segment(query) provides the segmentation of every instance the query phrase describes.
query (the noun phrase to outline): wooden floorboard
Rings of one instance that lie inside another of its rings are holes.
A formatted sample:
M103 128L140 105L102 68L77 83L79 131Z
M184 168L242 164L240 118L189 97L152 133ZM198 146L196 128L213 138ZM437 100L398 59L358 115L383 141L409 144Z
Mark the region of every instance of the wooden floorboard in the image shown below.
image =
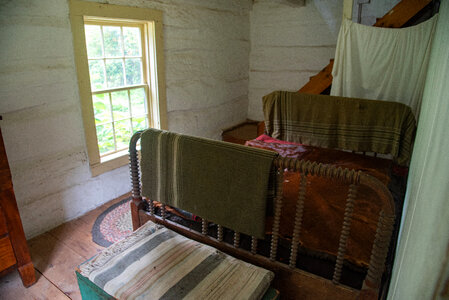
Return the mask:
M104 248L92 242L91 226L90 227L79 219L78 219L65 223L50 231L47 233L56 239L65 246L68 247L86 260L90 258L99 252Z
M21 280L19 275L17 271L12 272L7 274L0 279L0 299L22 299L45 300L49 299L60 300L66 300L71 299L67 296L46 278L38 272L36 272L36 276L37 280L35 284L28 288L24 288Z
M47 232L28 241L33 263L36 270L37 282L29 288L23 287L20 277L16 269L0 278L0 300L33 299L72 299L76 300L81 299L75 274L75 270L77 266L100 251L104 248L96 244L92 241L91 229L97 217L105 210L112 205L121 201L130 196L130 192L101 206L91 211L79 218L63 224Z
M85 260L84 257L78 254L73 250L59 241L48 233L46 233L36 238L29 241L29 245L32 258L35 268L68 296L72 299L81 299L75 274L76 267Z

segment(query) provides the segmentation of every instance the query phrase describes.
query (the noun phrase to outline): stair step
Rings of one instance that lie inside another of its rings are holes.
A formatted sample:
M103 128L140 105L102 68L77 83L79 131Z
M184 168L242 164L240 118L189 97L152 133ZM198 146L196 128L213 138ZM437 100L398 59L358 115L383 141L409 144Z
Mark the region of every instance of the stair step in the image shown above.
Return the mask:
M383 17L378 20L373 26L377 27L400 28L402 27L419 12L432 2L432 0L403 0L395 6Z
M329 88L332 82L332 76L331 74L334 61L333 58L328 65L323 69L315 76L312 76L309 82L301 88L298 92L304 93L315 94L319 94L321 93L328 88Z

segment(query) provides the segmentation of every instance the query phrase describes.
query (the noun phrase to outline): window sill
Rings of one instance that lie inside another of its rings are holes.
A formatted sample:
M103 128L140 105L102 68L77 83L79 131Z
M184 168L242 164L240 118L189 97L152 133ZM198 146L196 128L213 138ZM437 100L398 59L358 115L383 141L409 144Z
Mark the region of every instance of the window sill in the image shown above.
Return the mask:
M123 166L127 165L129 162L128 150L124 150L109 156L102 158L102 160L100 163L94 164L90 166L91 172L93 177L97 176L104 173Z

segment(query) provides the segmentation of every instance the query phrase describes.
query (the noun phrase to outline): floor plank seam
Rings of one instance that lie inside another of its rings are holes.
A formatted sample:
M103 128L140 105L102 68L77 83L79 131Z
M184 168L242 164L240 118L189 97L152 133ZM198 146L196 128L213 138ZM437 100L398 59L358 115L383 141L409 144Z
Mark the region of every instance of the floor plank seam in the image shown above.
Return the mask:
M41 272L37 269L35 267L35 271L37 272L43 277L50 283L58 290L68 298L71 299L73 299L68 295L60 288L47 277Z

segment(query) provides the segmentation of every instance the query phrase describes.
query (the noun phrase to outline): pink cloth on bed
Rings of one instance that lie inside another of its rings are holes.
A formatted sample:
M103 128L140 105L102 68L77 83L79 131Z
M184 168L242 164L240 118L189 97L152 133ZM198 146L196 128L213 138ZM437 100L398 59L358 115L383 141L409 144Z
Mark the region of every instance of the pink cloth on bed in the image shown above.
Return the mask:
M299 146L303 144L301 144L292 142L284 141L271 137L265 134L262 134L254 140L261 141L268 143L275 143L284 144L297 145Z

